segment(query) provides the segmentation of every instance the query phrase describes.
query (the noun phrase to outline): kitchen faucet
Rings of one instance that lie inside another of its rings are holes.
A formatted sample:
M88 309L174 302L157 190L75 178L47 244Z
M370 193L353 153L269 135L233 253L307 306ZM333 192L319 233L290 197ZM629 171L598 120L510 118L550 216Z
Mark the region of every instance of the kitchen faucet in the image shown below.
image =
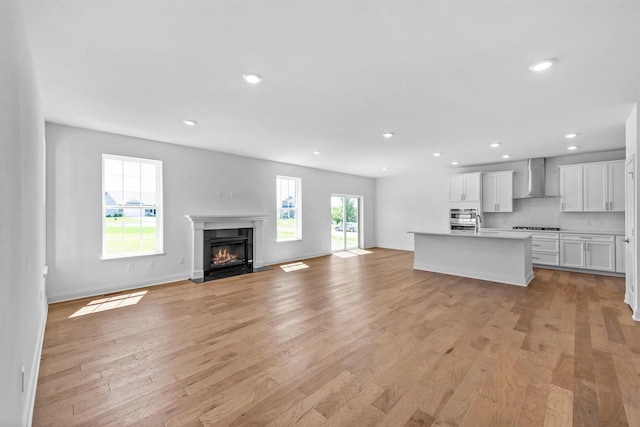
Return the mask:
M475 217L475 233L478 233L479 229L479 224L482 223L482 219L480 215L478 213Z

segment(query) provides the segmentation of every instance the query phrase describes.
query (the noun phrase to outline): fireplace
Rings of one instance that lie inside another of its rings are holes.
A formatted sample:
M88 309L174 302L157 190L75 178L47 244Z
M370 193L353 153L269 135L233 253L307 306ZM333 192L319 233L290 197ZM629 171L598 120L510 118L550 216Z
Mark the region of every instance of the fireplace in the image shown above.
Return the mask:
M253 228L235 228L233 229L224 229L204 230L203 253L204 281L253 272Z
M191 224L191 234L192 250L189 264L190 264L189 278L194 282L199 283L235 273L228 271L240 266L228 264L212 269L211 267L212 255L209 241L204 236L211 231L224 231L220 234L207 234L208 237L223 238L247 236L247 249L250 266L247 272L256 270L264 267L263 255L264 251L263 224L269 215L253 214L251 215L185 215ZM231 232L227 230L247 230ZM209 275L205 279L205 270ZM208 256L203 253L209 251ZM245 272L238 268L241 272Z

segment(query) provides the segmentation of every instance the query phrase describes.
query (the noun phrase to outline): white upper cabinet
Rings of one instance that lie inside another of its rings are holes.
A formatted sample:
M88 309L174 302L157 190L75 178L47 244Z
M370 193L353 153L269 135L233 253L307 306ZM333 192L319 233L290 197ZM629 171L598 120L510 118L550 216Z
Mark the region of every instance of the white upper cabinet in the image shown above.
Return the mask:
M624 212L624 175L625 169L624 160L620 161L613 161L560 166L560 184L561 210L565 212L608 212L615 211Z
M449 201L452 202L466 201L473 202L479 202L481 194L481 173L469 173L452 176L449 177Z
M484 212L513 212L513 171L496 172L486 173L482 178L482 204Z
M583 211L606 211L608 207L608 167L607 163L592 163L583 165L583 196L584 200Z
M624 212L625 206L625 160L620 160L609 162L608 177L609 211Z
M560 166L560 186L561 208L562 212L574 212L583 211L583 165L567 165L565 166Z

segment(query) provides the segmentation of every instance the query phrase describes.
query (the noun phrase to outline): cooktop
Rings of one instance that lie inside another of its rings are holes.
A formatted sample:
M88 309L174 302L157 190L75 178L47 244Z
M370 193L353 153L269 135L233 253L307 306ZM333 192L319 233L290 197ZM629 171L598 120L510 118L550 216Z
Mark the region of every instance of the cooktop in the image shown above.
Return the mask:
M521 230L542 231L560 231L560 227L549 227L529 226L513 226L514 231L515 230Z

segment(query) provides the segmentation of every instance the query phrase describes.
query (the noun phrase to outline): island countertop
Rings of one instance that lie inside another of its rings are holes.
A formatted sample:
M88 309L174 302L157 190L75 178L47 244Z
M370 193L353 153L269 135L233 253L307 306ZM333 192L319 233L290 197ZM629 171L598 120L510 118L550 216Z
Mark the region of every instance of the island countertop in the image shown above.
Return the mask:
M462 237L485 238L523 240L532 237L532 232L492 231L482 230L477 232L469 231L443 230L412 230L407 233L444 236Z
M532 232L504 232L482 231L476 233L472 231L455 231L439 229L434 230L414 230L408 232L414 234L414 269L460 276L526 287L534 277L532 266Z

